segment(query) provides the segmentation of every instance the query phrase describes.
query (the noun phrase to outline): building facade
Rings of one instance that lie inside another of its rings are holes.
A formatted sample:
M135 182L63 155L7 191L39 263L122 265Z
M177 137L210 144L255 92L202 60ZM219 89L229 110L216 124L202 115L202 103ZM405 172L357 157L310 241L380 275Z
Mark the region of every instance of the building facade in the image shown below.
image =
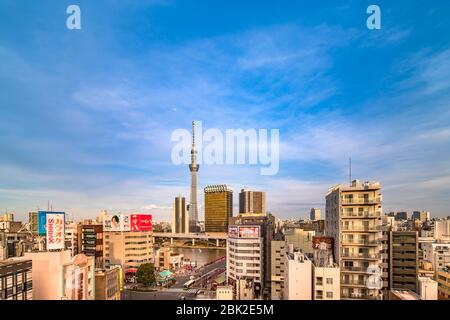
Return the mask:
M189 216L186 203L185 198L181 196L178 196L175 198L173 216L172 229L172 233L178 233L176 234L185 233L189 233Z
M390 261L390 288L397 290L410 290L418 293L418 275L419 268L418 245L418 235L417 231L390 231L390 249L389 253Z
M285 255L285 270L284 275L285 281L283 297L284 300L312 300L312 263L303 253L293 250L292 245Z
M72 258L70 262L63 265L63 295L62 299L67 300L95 300L95 256L88 256L84 254L77 254Z
M104 268L103 240L104 235L103 230L103 225L96 223L91 223L89 224L83 224L81 230L81 248L80 252L87 256L91 256L95 258L95 264L96 268Z
M33 300L32 266L32 261L25 259L7 259L9 260L0 261L0 300Z
M277 240L273 239L271 243L271 300L283 300L284 280L284 268L286 248L286 244L284 240Z
M95 273L95 300L121 300L120 287L121 271L120 267L114 267L107 269L97 270Z
M311 208L310 215L310 220L314 221L316 220L320 220L321 218L321 210L317 208Z
M381 185L377 182L368 182L362 183L355 179L350 186L339 185L330 189L326 196L326 221L327 235L334 238L334 252L340 268L341 278L341 299L382 299L382 257L380 253L382 249L381 215L382 205Z
M250 214L266 214L266 196L265 192L259 191L251 191L242 189L239 195L239 213Z
M205 232L227 232L228 228L228 222L229 218L233 216L233 194L232 189L225 185L211 185L213 186L208 186L204 189L205 213Z

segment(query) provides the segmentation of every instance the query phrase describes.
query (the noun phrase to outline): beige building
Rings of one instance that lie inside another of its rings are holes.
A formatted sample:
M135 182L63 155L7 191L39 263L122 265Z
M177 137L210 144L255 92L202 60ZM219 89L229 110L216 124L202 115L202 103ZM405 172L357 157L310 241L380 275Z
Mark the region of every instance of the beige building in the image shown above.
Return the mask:
M65 295L64 290L63 266L71 262L71 253L68 249L64 251L46 251L26 252L24 258L32 261L33 296L33 300L59 300L63 299Z
M313 263L313 300L340 300L340 270L338 264L333 264L329 266L315 266Z
M117 265L121 265L124 275L130 274L134 274L139 266L144 263L154 262L153 249L153 238L152 231L140 231L136 232L130 231L120 231L116 232L104 232L104 259L106 268Z
M178 254L173 252L169 244L165 242L155 253L155 267L159 270L177 269L182 267L184 258L183 254Z
M283 296L283 300L312 300L312 280L313 276L312 263L303 253L293 250L292 245L286 253L285 258L285 270L284 275L285 282Z
M296 250L299 250L304 253L308 253L312 254L313 252L312 238L315 236L316 232L312 230L306 230L302 228L287 228L284 233L286 242L288 245L292 244Z
M450 267L445 267L447 268L442 269L437 272L437 277L436 277L438 284L438 295L440 300L449 300L450 298Z
M314 220L320 220L321 218L321 210L317 208L311 208L310 215L310 220L316 221Z
M172 229L172 233L180 234L181 233L189 233L189 216L185 199L185 197L179 196L178 195L175 199L174 206L172 226L171 229Z
M271 245L271 300L283 300L284 280L284 268L286 249L286 244L284 240L272 240Z
M426 277L418 277L418 286L419 288L418 293L420 296L422 301L423 300L438 300L438 282L430 278Z
M121 298L120 291L121 267L113 267L109 269L99 270L95 271L95 300L120 300Z
M231 286L217 286L216 291L216 299L219 300L233 300L233 287Z
M326 216L327 236L334 237L334 253L340 268L341 278L341 299L382 299L381 290L383 286L382 275L382 257L380 253L383 248L381 242L382 238L381 225L381 204L382 200L381 185L377 182L373 183L369 182L362 183L355 179L350 186L339 185L330 189L326 196Z

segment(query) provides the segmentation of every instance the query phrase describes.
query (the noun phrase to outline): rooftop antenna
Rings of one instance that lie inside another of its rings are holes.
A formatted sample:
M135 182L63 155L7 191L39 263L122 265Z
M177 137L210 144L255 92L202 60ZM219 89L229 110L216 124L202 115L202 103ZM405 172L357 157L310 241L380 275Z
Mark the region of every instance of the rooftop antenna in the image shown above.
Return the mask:
M352 183L352 169L351 165L352 167L351 156L349 159L349 184L351 187Z

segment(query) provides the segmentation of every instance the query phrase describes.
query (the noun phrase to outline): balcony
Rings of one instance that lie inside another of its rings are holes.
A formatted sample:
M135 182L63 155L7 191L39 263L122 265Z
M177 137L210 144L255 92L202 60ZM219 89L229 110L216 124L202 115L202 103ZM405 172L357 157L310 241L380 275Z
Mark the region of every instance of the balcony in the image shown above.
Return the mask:
M361 267L349 266L345 266L340 270L343 272L350 272L363 273L367 273L368 267Z
M342 218L354 219L369 218L379 218L381 215L382 214L378 211L372 212L366 211L364 212L342 212L341 217Z
M373 296L365 294L357 293L351 293L347 294L343 293L341 295L341 299L346 299L365 300L381 300L381 297L379 296Z
M373 260L377 260L381 259L381 255L377 254L362 253L362 254L344 253L342 253L341 257L344 259L362 259Z
M344 286L361 287L366 287L366 283L365 281L355 280L343 280L342 282L341 280L341 285Z
M344 225L341 227L341 231L347 232L345 231L356 232L378 232L382 229L381 228L380 226L362 226L358 225L356 226L348 225Z
M377 240L373 240L357 239L343 239L342 241L342 245L356 245L373 246L377 246L381 243Z
M374 198L366 198L362 199L358 198L351 198L341 199L341 204L346 205L370 205L379 204L381 203L381 199L380 197L376 197Z

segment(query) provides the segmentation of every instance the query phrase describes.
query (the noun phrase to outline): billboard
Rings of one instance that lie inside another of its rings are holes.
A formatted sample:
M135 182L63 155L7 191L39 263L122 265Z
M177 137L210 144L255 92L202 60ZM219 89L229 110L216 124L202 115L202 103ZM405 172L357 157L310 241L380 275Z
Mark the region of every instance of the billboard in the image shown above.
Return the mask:
M130 231L151 231L152 229L152 215L148 214L132 214L130 217Z
M246 226L244 227L239 227L239 238L259 238L259 230L260 230L259 226Z
M46 235L47 213L48 214L60 214L64 215L64 223L65 221L65 213L63 212L42 211L38 211L38 234L39 236L43 236Z
M47 250L60 249L64 249L65 223L65 213L53 213L47 212L46 217L46 230L47 246Z
M228 236L231 238L237 238L239 234L238 229L238 227L236 226L229 226L228 232Z
M331 237L325 237L313 236L312 239L312 246L314 250L319 250L317 249L324 250L332 250L334 245L334 239Z
M116 215L106 215L104 216L103 225L103 231L111 232L118 231L130 231L130 215L118 214Z

